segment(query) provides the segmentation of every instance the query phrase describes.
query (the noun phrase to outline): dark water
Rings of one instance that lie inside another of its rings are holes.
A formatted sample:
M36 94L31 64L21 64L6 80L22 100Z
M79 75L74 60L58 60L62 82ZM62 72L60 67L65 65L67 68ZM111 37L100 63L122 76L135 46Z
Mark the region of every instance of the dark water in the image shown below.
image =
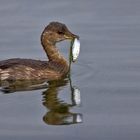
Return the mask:
M64 139L73 140L94 140L92 139L101 140L140 140L140 38L140 1L136 0L85 0L79 0L73 1L59 0L33 0L27 1L15 0L11 1L7 0L0 0L0 60L15 57L41 59L45 59L45 54L40 44L40 35L45 25L52 21L59 21L63 22L69 27L72 32L79 34L81 41L81 53L77 63L73 64L71 77L72 85L77 87L80 91L81 101L80 105L75 103L73 90L71 89L69 81L65 80L58 83L51 83L49 88L38 90L19 92L7 94L0 93L0 139L5 140L14 140L18 139L23 140L27 139L31 140L46 139L52 140L57 139L66 140ZM62 46L62 52L65 56L68 53L66 48Z

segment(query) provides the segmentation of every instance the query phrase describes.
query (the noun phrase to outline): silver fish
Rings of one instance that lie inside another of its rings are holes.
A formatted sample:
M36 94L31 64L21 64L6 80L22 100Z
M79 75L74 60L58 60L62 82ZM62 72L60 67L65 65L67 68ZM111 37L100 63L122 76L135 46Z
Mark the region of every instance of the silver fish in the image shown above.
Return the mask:
M80 41L76 38L75 37L72 47L72 61L75 62L78 58L80 51Z

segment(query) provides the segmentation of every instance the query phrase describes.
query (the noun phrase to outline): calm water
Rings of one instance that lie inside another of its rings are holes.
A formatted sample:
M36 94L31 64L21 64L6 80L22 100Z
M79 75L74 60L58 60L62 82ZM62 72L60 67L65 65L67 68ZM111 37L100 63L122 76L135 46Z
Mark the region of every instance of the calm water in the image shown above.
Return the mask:
M40 44L40 35L45 25L52 21L59 21L63 22L69 27L72 32L79 34L81 41L81 53L78 62L73 65L71 78L72 86L71 88L69 80L65 80L58 83L50 83L50 87L38 90L19 92L15 92L8 94L4 94L0 91L0 139L5 140L14 140L18 139L23 140L35 140L42 139L55 140L53 139L64 140L66 139L71 140L94 140L92 139L101 140L140 140L140 37L140 1L136 0L85 0L73 0L69 1L63 0L39 0L41 1L33 0L23 0L25 1L17 0L10 1L6 0L0 0L0 60L16 57L40 59L45 59L46 57ZM81 102L75 100L76 94L72 92L74 87L77 87L80 91ZM61 51L66 57L68 54L68 49L64 46L69 43L62 43Z

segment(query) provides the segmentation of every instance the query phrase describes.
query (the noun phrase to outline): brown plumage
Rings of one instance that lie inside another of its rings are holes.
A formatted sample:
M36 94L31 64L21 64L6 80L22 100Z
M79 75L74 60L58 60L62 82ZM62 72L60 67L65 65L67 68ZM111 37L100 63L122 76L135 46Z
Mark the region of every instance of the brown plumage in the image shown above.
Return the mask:
M49 61L44 61L28 59L23 59L17 58L0 61L0 81L7 80L41 80L39 79L54 80L59 79L67 75L69 68L67 61L65 59L59 52L55 45L57 44L55 43L62 41L66 39L70 39L71 40L79 37L76 35L72 34L64 24L57 22L51 22L44 30L41 35L41 43L48 57Z

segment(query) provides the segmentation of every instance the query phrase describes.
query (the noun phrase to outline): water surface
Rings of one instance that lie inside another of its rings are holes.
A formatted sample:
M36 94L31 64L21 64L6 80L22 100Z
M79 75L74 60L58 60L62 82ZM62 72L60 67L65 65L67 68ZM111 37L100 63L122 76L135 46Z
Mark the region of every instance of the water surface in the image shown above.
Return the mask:
M74 104L72 96L72 92L69 81L61 81L62 85L55 85L49 88L40 89L31 91L14 92L9 94L4 94L0 91L0 139L5 140L18 139L23 140L32 139L36 140L41 139L47 139L51 140L55 139L59 139L63 140L67 139L71 140L91 140L95 139L100 140L121 140L140 139L140 67L140 7L140 2L137 0L108 0L104 1L100 0L79 0L73 1L58 0L47 1L43 0L37 1L38 0L23 1L19 0L7 1L9 0L1 1L0 8L0 60L16 57L25 58L31 58L45 60L46 56L40 44L40 35L45 25L52 21L57 21L64 22L70 29L74 33L79 34L81 42L81 53L78 62L72 65L72 76L71 74L72 85L77 87L80 91L81 99L81 104L79 105ZM68 55L68 48L64 47L67 43L62 44L61 52L66 56ZM77 119L82 121L79 123L75 123Z

